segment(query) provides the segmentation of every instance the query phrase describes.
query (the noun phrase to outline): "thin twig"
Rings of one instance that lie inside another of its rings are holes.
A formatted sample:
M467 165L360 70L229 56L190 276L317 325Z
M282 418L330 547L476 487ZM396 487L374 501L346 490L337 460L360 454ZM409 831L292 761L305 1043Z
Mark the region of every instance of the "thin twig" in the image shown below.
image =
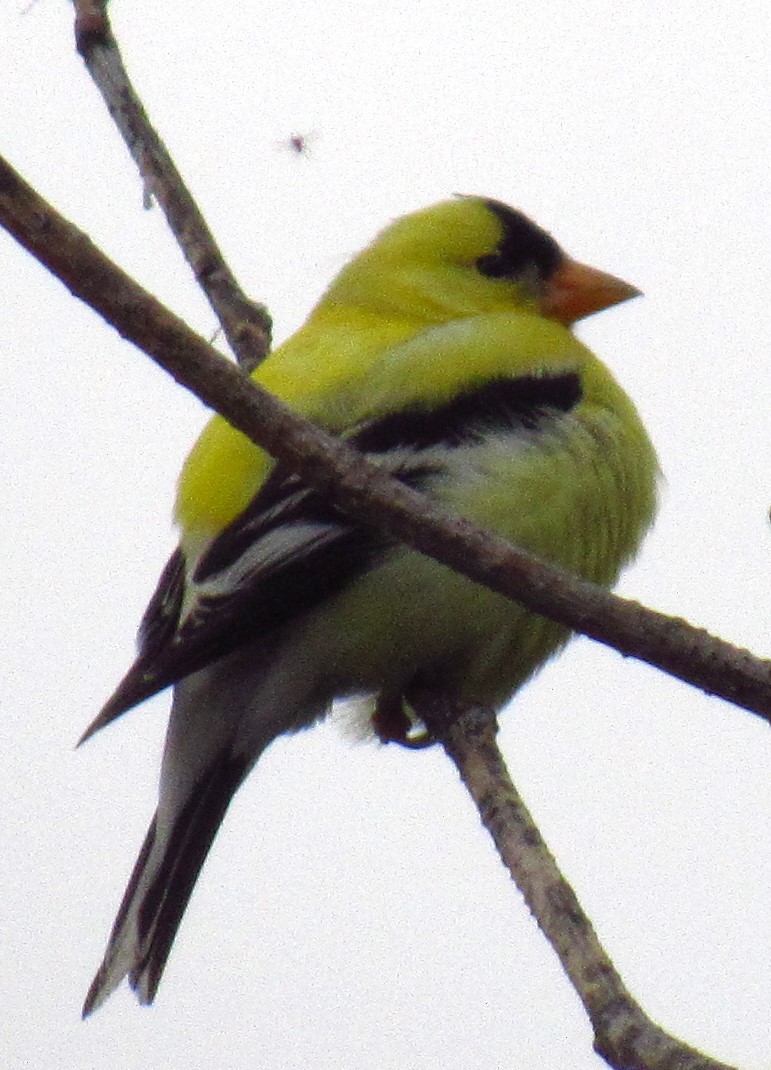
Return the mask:
M265 307L247 297L235 279L201 213L162 141L152 125L127 75L106 11L106 0L75 0L75 36L78 49L140 171L146 189L161 205L170 227L220 323L239 364L249 372L267 356L271 339L271 319Z
M435 693L410 695L411 704L457 766L465 786L474 801L500 855L540 927L553 948L589 1016L595 1033L594 1049L616 1070L732 1070L666 1033L647 1016L629 993L606 953L569 883L565 880L511 779L496 742L497 724L494 710L486 707L459 708L444 696Z
M294 470L348 513L365 520L460 573L537 612L771 721L771 662L759 658L677 618L666 616L578 579L458 517L449 514L409 488L389 478L345 444L298 417L224 358L96 248L89 238L47 203L0 157L0 223L73 292L183 385L249 438Z

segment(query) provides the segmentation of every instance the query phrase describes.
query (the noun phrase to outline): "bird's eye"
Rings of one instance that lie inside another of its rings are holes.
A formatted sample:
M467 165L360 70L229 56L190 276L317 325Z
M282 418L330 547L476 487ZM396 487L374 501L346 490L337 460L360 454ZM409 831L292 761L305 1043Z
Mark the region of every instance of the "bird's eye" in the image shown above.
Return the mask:
M476 265L481 274L493 278L519 279L534 270L541 281L546 281L553 275L564 258L564 254L555 240L523 214L495 200L489 199L484 201L489 211L495 214L502 225L503 235L494 252L478 258Z

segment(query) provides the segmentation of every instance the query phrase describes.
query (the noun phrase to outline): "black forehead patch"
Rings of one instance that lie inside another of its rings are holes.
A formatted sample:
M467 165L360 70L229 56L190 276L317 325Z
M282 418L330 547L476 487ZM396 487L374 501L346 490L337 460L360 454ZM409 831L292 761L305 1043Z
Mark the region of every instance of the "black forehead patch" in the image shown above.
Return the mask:
M555 272L564 258L563 252L552 236L532 222L523 214L496 200L485 198L484 203L489 210L497 216L503 228L503 236L494 252L480 257L477 261L477 268L484 275L494 278L508 278L515 279L534 267L542 281L548 280Z

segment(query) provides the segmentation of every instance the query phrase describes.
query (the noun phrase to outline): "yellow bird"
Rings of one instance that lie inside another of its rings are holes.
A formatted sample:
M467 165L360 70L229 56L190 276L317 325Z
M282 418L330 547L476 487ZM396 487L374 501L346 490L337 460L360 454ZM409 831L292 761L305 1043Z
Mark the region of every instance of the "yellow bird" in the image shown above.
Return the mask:
M87 1016L127 977L143 1003L152 1001L195 881L234 793L271 741L322 719L335 699L356 698L379 739L416 743L410 691L435 686L460 701L503 705L569 637L569 632L341 513L216 415L193 448L180 477L175 514L182 536L140 626L138 659L83 739L165 686L175 686L158 805L131 878L102 962L83 1007ZM588 580L610 586L635 553L654 516L658 470L654 450L633 404L601 361L572 334L572 323L638 294L628 283L570 259L551 236L519 212L491 199L464 196L397 219L339 273L303 326L254 373L254 378L310 420L351 443L387 472L456 512Z

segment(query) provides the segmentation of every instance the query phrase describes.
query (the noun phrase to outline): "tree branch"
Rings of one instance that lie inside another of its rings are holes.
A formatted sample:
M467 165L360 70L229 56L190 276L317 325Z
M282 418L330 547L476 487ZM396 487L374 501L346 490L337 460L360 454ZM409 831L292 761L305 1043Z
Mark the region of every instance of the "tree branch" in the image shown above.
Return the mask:
M453 760L500 855L540 927L556 953L594 1028L594 1049L616 1070L733 1070L725 1064L713 1060L670 1035L648 1018L623 984L569 883L565 880L511 779L496 742L498 727L494 710L486 707L459 707L446 697L435 693L410 694L414 709Z
M103 97L110 113L137 165L147 190L161 205L170 227L220 323L239 364L247 370L255 368L268 355L271 339L271 320L266 307L248 298L236 281L201 213L162 141L152 125L128 77L106 13L106 0L75 0L75 36L78 50Z
M387 533L475 581L547 617L771 721L771 661L760 659L680 619L660 614L561 571L459 517L448 514L406 486L392 480L341 441L307 423L249 379L106 257L85 235L47 204L8 164L0 158L0 223L75 294L211 408L216 409L233 425L349 513L381 527Z

